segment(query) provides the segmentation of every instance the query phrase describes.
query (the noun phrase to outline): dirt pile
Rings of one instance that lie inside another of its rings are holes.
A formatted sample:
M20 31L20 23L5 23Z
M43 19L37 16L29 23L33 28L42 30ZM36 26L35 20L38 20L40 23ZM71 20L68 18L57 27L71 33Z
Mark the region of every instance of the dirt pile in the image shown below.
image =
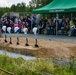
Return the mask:
M13 44L10 45L9 43L4 43L4 39L2 38L0 38L1 42L0 40L0 49L8 50L9 51L23 54L28 55L30 55L38 57L54 58L57 59L57 58L60 59L70 59L72 57L76 58L76 44L69 43L63 42L59 42L46 40L38 39L38 42L39 48L35 48L34 46L35 42L35 39L31 38L29 38L29 45L31 45L27 47L25 46L26 40L25 38L20 38L20 45L16 45L16 38L14 38L12 39L13 43ZM9 42L9 37L8 40Z

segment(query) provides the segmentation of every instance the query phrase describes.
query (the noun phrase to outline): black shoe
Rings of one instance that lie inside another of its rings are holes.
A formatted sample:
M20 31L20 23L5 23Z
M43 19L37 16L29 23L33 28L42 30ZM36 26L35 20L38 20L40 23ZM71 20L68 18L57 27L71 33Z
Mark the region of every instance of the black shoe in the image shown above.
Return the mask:
M12 44L12 42L9 42L9 44Z
M5 41L6 44L7 42L7 40L3 40Z
M17 45L19 45L19 43L17 41Z
M39 47L36 43L35 46L35 47Z
M30 45L26 43L25 46L29 46Z

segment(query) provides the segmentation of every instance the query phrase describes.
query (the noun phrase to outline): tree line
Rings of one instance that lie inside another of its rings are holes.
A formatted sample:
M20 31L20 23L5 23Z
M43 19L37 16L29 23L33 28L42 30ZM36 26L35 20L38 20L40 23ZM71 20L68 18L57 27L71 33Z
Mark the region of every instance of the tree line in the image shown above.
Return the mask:
M0 10L0 19L2 15L7 12L30 12L34 9L36 9L46 5L47 4L53 1L54 0L31 0L27 6L26 3L22 2L23 3L18 3L17 5L13 4L10 8L8 7L1 7Z

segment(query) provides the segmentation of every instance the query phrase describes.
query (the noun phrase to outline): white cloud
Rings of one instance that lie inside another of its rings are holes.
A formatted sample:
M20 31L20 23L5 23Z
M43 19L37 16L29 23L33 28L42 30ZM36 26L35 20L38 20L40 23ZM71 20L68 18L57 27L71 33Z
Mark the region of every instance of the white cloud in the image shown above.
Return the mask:
M0 7L4 7L8 6L8 4L6 0L0 0Z
M0 7L4 7L8 6L9 7L13 4L22 3L20 2L25 2L27 6L29 3L29 1L32 1L30 0L0 0Z

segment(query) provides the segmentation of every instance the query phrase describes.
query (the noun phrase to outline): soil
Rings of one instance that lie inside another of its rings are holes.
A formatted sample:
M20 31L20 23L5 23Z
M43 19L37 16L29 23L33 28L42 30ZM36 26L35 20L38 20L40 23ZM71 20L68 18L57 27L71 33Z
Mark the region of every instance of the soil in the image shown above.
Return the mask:
M0 40L0 49L1 49L13 52L20 53L21 54L34 56L40 58L46 58L61 59L65 59L76 58L76 44L75 44L64 42L51 41L49 40L38 39L38 43L39 47L37 48L33 45L35 45L35 39L31 38L28 39L29 46L25 46L26 40L26 38L21 38L23 37L19 38L19 41L20 45L16 45L16 43L17 39L15 38L12 39L12 43L14 43L10 45L9 42L9 38L7 38L8 42L9 43L5 43L4 40L4 38L0 38L1 42Z

